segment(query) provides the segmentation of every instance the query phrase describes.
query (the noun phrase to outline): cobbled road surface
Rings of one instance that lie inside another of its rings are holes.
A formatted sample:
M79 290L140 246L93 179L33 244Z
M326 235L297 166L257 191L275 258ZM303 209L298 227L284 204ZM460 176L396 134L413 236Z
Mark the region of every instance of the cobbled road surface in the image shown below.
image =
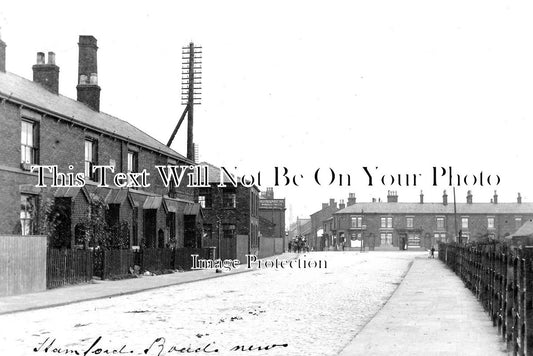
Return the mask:
M0 316L0 355L182 355L186 354L207 355L336 355L376 313L393 293L415 257L425 255L419 252L321 252L299 255L302 260L327 260L327 269L255 269L251 272L153 290L131 295L78 303L65 306Z

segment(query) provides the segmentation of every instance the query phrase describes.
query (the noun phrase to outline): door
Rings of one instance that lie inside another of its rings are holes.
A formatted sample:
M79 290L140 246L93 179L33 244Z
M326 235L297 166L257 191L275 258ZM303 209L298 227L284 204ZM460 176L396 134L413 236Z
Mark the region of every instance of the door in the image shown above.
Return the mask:
M156 216L157 210L153 209L144 210L144 240L146 248L156 248Z

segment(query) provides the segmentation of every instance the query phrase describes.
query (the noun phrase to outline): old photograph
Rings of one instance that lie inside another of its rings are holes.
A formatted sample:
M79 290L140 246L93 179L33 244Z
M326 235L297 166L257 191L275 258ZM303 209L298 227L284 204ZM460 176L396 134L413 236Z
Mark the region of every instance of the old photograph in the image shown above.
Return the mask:
M4 1L0 6L0 355L175 355L186 354L294 356L423 355L533 355L533 170L530 165L533 85L532 5L526 1L244 1L124 1Z

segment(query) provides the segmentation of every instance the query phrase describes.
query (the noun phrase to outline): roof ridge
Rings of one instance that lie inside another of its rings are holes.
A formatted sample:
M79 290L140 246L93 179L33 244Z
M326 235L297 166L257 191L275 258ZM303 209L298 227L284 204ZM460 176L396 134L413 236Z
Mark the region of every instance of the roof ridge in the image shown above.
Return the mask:
M78 110L84 111L86 115L91 115L96 118L100 117L102 119L108 118L112 120L115 120L123 124L127 124L131 129L135 130L142 135L154 141L158 144L162 146L161 148L148 142L136 142L141 141L123 132L119 132L101 126L96 128L108 133L121 136L125 138L158 151L162 151L162 147L171 152L165 152L169 155L174 155L182 159L188 159L178 152L167 146L162 142L138 127L127 121L118 117L102 111L95 111L90 108L84 103L62 94L58 93L56 94L51 92L38 83L28 79L20 75L10 72L0 73L1 75L11 76L15 79L24 81L26 84L31 85L34 89L39 91L44 96L57 97L73 106ZM55 109L48 109L36 103L23 98L11 91L9 94L4 93L10 97L24 101L41 108L63 116L89 126L92 126L89 122L84 122L78 117L72 116Z

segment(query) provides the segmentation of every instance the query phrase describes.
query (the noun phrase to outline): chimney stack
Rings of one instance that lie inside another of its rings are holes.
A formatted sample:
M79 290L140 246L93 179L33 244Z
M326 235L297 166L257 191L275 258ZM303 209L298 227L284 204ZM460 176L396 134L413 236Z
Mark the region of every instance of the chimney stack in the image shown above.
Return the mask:
M345 208L346 206L343 199L341 199L339 205L339 209L341 209L341 210Z
M330 198L329 203L330 206L337 208L337 202L336 204L335 199Z
M448 196L446 190L444 190L443 195L443 205L445 205L445 207L448 203Z
M424 202L424 195L422 190L420 193L420 204L423 204Z
M268 187L266 188L265 197L267 199L274 199L274 194L273 187Z
M79 35L79 56L78 75L77 96L77 100L85 104L94 110L99 112L100 100L100 93L101 89L98 85L97 58L97 40L92 36L87 36Z
M495 189L493 199L493 203L496 204L498 203L498 197L497 192Z
M398 202L398 196L396 191L388 191L387 200L388 203L394 203Z
M522 198L520 194L521 193L518 193L517 198L517 203L520 204L522 203Z
M37 52L36 64L32 66L33 72L33 81L41 85L54 94L58 94L59 80L59 67L55 63L55 52L48 52L48 63L45 63L45 54L42 52Z
M6 72L6 43L2 41L1 36L0 38L0 72Z
M467 193L467 202L468 204L472 204L472 194L470 190Z
M347 202L347 206L355 205L356 201L355 193L349 193L349 196Z

